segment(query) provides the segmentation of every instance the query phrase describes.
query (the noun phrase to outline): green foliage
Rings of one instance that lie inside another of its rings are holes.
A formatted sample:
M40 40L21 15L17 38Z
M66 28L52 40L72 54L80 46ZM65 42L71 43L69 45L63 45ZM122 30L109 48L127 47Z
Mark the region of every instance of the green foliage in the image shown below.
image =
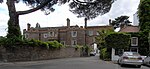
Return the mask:
M110 60L111 58L110 52L112 52L107 49L109 48L101 48L100 52L101 50L100 55L100 59L105 60Z
M49 48L51 48L58 49L64 46L60 43L56 41L49 41L48 43L47 41Z
M149 32L150 31L141 31L143 32L139 32L139 37L140 35L139 40L139 44L138 42L139 46L139 53L142 55L147 55L149 50L148 36Z
M105 29L107 30L102 30L98 31L99 35L95 38L96 40L97 45L98 43L98 48L102 48L105 47L105 37L109 34L113 33L114 31L111 29Z
M11 48L12 47L25 46L38 47L50 49L59 49L65 46L62 45L62 44L56 41L43 42L38 40L33 39L29 40L24 40L20 38L16 37L17 38L7 38L4 37L0 38L0 44L1 46L10 47Z
M140 29L141 31L148 30L150 30L150 0L141 0L140 3L139 7L138 8L138 13L139 19L140 25L139 23Z
M75 50L78 50L83 48L83 46L77 45L75 46Z
M150 51L150 31L149 33L148 39L149 47L149 53Z
M122 16L115 18L115 20L112 20L111 24L114 28L114 29L118 28L122 25L132 25L130 24L131 22L129 20L129 16Z
M129 47L130 43L131 36L129 34L121 33L111 33L113 34L108 34L110 35L106 36L105 41L106 46L109 48L122 49L127 49Z
M20 27L18 23L16 22L15 26L13 22L15 22L15 20L14 21L10 19L9 18L8 25L8 29L7 38L11 38L9 39L14 38L16 39L17 37L17 39L21 37L22 37L21 34ZM17 18L17 16L15 17ZM16 19L17 20L19 19Z
M8 38L4 37L0 39L0 45L7 46L9 46L14 47L15 45L22 44L24 41L20 38L22 37L16 37Z
M77 14L77 17L84 17L88 19L92 19L100 15L102 15L110 11L112 4L115 0L73 0L69 5L71 9L71 13L72 12L75 14Z

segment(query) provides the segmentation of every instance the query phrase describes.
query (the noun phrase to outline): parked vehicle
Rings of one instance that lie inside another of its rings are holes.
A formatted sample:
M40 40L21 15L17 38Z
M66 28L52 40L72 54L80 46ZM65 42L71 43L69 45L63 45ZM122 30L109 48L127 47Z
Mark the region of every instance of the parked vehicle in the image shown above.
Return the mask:
M140 68L143 62L142 63L142 58L140 54L136 52L124 52L120 57L118 60L118 65L119 63L121 67L124 65L135 65L139 68Z
M96 54L96 52L90 52L90 56L95 56Z
M150 52L149 55L143 60L143 64L149 66L150 66Z

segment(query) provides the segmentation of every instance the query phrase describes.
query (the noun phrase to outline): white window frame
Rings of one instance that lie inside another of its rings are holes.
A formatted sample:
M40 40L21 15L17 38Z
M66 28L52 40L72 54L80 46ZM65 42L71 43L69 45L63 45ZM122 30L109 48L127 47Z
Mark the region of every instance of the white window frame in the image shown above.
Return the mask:
M49 32L49 37L54 37L54 32L50 31L52 32Z
M64 45L66 45L65 42L66 41L61 41L60 43Z
M90 30L88 35L91 36L94 34L94 33L95 32Z
M96 35L100 35L99 32L96 32Z
M71 43L72 47L73 46L77 45L77 40L72 40Z
M44 38L47 38L48 36L47 32L46 34L45 32L43 35Z
M72 38L73 37L77 37L77 31L71 31Z
M131 46L138 46L138 37L131 37ZM135 44L133 40L137 41L135 42Z
M27 33L25 33L24 36L27 40L29 38L29 34Z

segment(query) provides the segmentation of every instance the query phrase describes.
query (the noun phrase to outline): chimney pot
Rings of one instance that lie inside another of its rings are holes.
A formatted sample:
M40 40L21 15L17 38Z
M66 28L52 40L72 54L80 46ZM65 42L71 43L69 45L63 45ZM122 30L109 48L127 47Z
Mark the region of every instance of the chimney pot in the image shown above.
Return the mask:
M85 20L85 29L87 26L87 18L83 19Z
M69 29L70 25L70 20L71 19L67 18L67 26Z
M27 27L27 31L31 30L30 29L30 25L31 26L28 22Z

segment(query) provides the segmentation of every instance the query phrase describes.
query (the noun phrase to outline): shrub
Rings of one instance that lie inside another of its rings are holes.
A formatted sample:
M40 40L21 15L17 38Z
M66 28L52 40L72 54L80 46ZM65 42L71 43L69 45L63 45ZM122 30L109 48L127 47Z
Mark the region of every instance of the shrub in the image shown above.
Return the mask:
M55 48L60 49L62 47L64 47L62 44L56 41L49 41L48 43L47 41L49 48L52 48L57 49Z
M33 39L29 40L24 39L24 41L22 38L14 37L10 38L0 37L0 46L10 47L8 48L12 47L23 46L27 46L38 47L50 49L61 49L59 48L64 47L62 44L56 41L43 42L43 41Z
M83 47L84 46L76 45L75 48L75 50L82 49Z
M110 60L111 58L111 48L101 48L100 51L100 57L99 55L100 59L105 60Z

